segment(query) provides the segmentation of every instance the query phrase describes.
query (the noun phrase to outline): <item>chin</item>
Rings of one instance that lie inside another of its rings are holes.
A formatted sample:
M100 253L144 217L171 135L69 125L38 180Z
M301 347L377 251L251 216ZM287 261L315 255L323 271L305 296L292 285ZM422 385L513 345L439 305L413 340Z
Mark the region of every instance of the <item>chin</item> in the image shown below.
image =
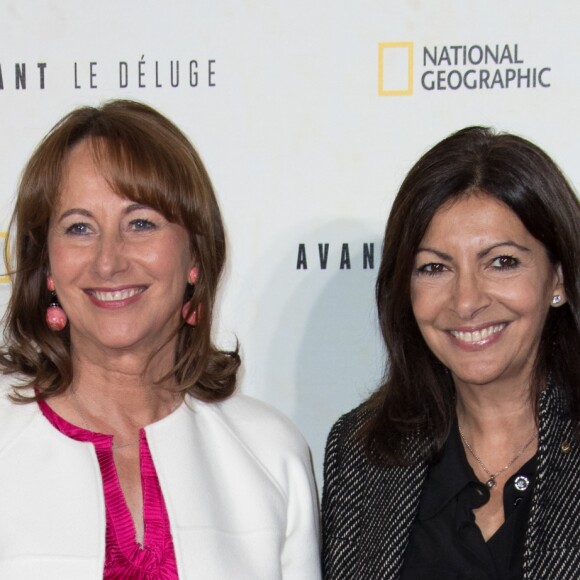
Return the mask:
M455 372L452 368L451 370L454 381L473 385L488 385L503 378L501 371L491 371L488 369L468 369L462 368L459 372Z
M122 351L140 350L144 345L150 345L150 351L162 345L161 339L161 331L155 335L147 334L141 334L126 332L119 332L119 329L115 329L115 331L102 333L93 337L92 344L103 350Z

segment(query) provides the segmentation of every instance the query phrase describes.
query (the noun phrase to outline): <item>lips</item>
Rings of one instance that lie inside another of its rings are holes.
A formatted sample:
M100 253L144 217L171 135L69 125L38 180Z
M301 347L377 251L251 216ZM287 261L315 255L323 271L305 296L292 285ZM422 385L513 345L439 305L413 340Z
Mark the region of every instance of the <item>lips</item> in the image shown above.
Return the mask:
M134 299L144 292L147 288L144 286L139 286L137 287L130 287L119 289L88 289L84 291L90 296L93 301L103 303L125 303Z
M449 330L450 334L459 341L469 344L479 343L488 339L494 335L500 333L507 325L507 323L500 323L502 324L497 324L471 331Z

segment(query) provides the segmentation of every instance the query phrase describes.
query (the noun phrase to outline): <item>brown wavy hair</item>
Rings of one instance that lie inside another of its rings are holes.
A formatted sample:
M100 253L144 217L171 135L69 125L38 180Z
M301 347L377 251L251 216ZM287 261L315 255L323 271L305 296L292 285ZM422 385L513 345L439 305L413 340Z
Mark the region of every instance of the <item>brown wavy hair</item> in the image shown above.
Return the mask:
M49 270L47 242L49 221L58 201L64 167L71 149L82 140L89 144L96 165L118 195L154 209L171 221L185 227L189 235L191 251L199 271L199 278L194 287L184 288L184 300L189 302L190 309L200 308L197 327L188 326L183 320L177 330L177 345L173 370L164 378L175 377L177 389L205 401L220 401L233 393L240 360L237 348L232 352L218 350L211 341L211 322L216 292L226 256L226 239L220 212L210 179L198 154L185 136L171 121L149 106L134 101L114 100L98 108L85 107L74 110L57 123L36 149L24 170L20 182L7 245L12 248L14 268L9 266L13 288L4 321L5 344L0 353L0 365L2 374L17 373L24 379L15 396L19 400L45 399L67 390L73 378L68 327L57 333L50 331L45 321L45 312L51 296L46 287L46 277ZM35 387L36 393L32 398L19 389Z
M449 136L424 154L406 176L396 197L387 223L376 287L379 321L388 356L383 383L365 404L372 417L361 434L370 450L374 450L390 464L411 463L419 457L406 455L407 442L418 434L425 445L419 453L423 459L435 459L446 440L455 416L455 387L448 371L430 351L421 334L412 311L410 287L415 256L421 241L434 215L448 201L476 191L492 196L506 205L516 214L530 233L543 244L552 263L561 265L567 302L559 308L550 308L542 334L532 378L532 397L537 409L538 398L548 381L564 392L572 420L580 423L580 250L580 204L574 191L552 159L534 144L520 137L481 127L468 127Z

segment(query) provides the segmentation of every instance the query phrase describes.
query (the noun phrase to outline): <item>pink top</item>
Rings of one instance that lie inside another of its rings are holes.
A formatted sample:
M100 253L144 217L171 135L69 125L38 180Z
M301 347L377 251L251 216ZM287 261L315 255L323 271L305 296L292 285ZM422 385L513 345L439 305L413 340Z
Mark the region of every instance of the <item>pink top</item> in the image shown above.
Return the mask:
M104 574L104 580L178 580L178 575L174 549L167 511L147 441L145 431L141 428L139 446L143 500L144 540L143 547L136 541L134 524L120 485L113 457L112 436L93 432L73 425L62 418L44 401L39 401L40 409L53 426L66 436L79 441L92 442L95 448L102 475L106 513L106 544Z

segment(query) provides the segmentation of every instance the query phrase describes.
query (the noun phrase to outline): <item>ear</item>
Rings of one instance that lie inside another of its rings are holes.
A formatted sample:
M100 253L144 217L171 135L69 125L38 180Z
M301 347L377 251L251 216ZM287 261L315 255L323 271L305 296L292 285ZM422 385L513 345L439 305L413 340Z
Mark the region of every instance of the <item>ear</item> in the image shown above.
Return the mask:
M48 274L46 279L47 289L52 292L56 291L55 290L55 286L54 281L51 275L49 274Z
M551 307L557 307L562 306L567 301L564 283L564 278L562 270L561 264L558 264L555 269L554 283L551 301Z

